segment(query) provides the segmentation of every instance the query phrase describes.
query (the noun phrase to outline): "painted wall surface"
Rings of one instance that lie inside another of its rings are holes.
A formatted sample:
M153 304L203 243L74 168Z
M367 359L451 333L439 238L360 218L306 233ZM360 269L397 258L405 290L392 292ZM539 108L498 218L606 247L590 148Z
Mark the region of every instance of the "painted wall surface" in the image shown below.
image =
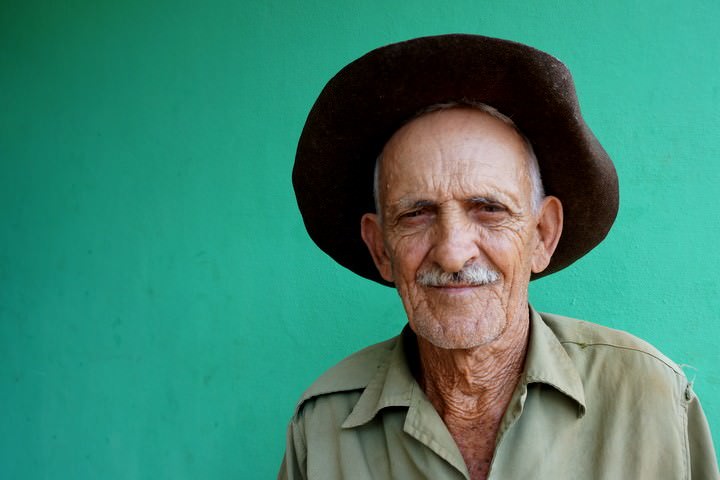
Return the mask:
M584 114L617 165L621 183L621 210L608 240L573 267L531 285L531 299L537 308L623 328L653 343L686 369L701 397L718 444L720 440L719 308L720 280L718 185L720 181L720 3L708 1L547 1L525 2L455 1L263 1L26 1L0 2L0 412L0 479L273 478L280 462L286 425L298 396L321 372L354 350L396 334L405 322L396 294L338 267L308 240L289 184L295 146L307 112L322 86L341 66L374 47L416 36L452 32L480 33L529 43L563 59L574 73Z

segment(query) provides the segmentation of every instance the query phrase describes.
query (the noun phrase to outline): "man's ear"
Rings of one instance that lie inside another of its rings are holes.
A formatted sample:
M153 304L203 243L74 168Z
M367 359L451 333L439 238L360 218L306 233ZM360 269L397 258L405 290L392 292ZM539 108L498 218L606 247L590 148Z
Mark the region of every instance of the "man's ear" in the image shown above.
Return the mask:
M561 237L563 222L563 211L561 202L557 197L551 196L546 196L543 201L536 225L537 230L538 240L533 256L532 263L532 273L539 273L546 269Z
M367 246L375 264L379 272L383 279L389 282L393 282L392 270L390 259L385 248L382 230L377 214L371 213L367 213L362 216L361 223L361 235L363 240Z

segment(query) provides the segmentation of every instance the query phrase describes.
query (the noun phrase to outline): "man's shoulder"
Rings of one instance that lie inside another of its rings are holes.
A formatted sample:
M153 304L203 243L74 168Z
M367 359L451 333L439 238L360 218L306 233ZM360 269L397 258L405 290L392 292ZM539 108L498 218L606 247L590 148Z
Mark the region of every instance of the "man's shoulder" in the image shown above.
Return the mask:
M587 321L549 313L539 313L545 323L553 332L566 350L572 348L580 352L596 355L598 352L616 355L622 352L625 357L633 358L684 378L684 374L679 366L651 344L625 331L615 329Z
M365 388L376 373L378 367L384 363L399 340L399 335L385 341L369 346L350 355L326 371L318 378L312 384L302 395L297 404L296 413L304 403L312 398L329 394L361 390Z

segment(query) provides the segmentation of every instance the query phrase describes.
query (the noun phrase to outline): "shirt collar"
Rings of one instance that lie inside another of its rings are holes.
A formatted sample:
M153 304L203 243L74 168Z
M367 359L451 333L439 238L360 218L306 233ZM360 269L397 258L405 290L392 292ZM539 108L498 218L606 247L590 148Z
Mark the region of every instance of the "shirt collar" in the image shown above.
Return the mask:
M343 428L352 428L368 422L384 407L410 407L413 389L420 388L411 372L407 358L413 347L410 343L415 341L414 335L407 325L398 337L396 342L385 362L378 365L376 373L367 385L350 414L342 425Z
M576 401L579 407L580 416L584 415L586 406L583 384L579 374L573 362L555 334L543 320L539 313L530 306L530 335L526 357L524 379L526 385L533 383L541 383L549 385Z
M413 391L419 387L409 367L408 358L412 357L415 348L412 342L416 341L413 332L406 326L385 361L377 366L377 371L365 388L351 412L342 425L342 428L352 428L365 424L374 418L381 409L388 407L410 407ZM530 333L524 373L521 379L523 386L535 383L541 383L549 385L576 401L580 408L580 416L585 413L585 399L583 386L579 375L569 356L556 336L543 320L540 314L530 307Z

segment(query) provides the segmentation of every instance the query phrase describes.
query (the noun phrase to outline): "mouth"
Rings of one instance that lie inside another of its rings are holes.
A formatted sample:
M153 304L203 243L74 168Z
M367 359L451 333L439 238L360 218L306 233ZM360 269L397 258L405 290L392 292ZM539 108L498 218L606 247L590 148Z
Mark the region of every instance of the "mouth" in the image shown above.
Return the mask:
M481 284L456 284L434 285L429 286L432 290L448 294L461 294L473 292L477 292L478 290L492 284L490 283L485 283Z

